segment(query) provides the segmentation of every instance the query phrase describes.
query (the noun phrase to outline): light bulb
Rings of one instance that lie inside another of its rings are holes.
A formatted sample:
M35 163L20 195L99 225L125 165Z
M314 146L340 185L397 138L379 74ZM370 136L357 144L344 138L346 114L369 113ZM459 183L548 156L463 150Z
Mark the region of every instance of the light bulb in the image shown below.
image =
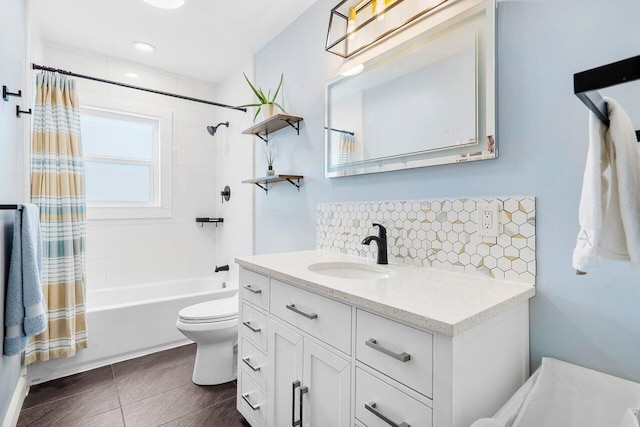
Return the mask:
M385 4L385 0L373 0L372 4L373 14L377 16L377 21L383 20L385 15L384 12L386 8Z
M349 11L349 16L347 26L347 30L348 40L354 40L355 38L356 20L356 11L354 7L351 7Z

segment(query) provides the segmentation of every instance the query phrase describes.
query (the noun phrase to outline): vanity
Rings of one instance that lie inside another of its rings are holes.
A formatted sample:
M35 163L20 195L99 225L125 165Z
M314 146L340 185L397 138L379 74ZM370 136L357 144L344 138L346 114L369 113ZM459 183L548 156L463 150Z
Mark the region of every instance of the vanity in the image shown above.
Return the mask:
M478 418L491 416L529 377L529 345L528 300L536 294L534 287L526 284L409 265L376 265L372 259L315 250L243 257L235 259L240 266L240 319L238 349L238 385L237 408L253 427L280 427L285 426L328 427L350 426L367 427L467 427Z

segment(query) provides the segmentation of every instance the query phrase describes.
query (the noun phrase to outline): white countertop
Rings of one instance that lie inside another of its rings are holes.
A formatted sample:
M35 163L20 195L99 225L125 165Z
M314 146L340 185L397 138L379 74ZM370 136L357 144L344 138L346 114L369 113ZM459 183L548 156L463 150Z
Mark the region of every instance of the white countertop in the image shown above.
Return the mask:
M389 278L376 280L358 280L330 277L310 271L308 267L313 264L332 262L351 262L374 265L376 260L315 250L311 251L294 252L238 257L235 261L245 268L352 305L438 333L454 336L534 296L536 291L533 286L521 283L408 265L390 264L386 266L397 274Z

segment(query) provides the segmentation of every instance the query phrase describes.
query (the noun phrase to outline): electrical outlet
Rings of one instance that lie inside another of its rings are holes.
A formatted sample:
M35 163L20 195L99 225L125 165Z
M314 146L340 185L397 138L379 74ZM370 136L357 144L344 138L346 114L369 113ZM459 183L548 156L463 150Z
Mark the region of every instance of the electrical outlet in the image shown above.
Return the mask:
M490 237L498 237L499 233L499 205L495 203L491 204L485 204L477 204L477 212L478 220L477 224L478 228L478 235Z

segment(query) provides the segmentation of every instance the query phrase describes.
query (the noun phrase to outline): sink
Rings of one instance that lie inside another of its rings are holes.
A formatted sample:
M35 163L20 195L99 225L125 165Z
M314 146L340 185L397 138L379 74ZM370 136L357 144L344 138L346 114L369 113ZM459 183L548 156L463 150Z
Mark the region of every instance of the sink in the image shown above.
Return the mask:
M325 263L321 263L313 264L308 267L309 270L315 273L327 276L345 279L366 280L377 280L389 278L395 275L395 271L381 266L357 263L341 262L329 262Z

